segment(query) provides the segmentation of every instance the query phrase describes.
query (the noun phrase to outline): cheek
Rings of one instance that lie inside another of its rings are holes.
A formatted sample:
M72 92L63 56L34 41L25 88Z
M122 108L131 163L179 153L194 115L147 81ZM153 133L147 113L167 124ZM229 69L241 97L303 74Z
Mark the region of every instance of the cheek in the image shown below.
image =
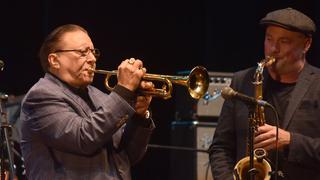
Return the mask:
M76 71L78 68L79 70L80 64L77 60L78 59L66 59L66 60L61 62L61 66L66 68L71 69L74 71Z
M289 56L289 59L293 60L293 61L301 58L303 54L304 50L303 52L303 49L299 48L291 48L289 49L285 52L287 56L288 58Z
M264 50L266 53L271 52L272 48L272 47L271 43L265 41L264 44Z

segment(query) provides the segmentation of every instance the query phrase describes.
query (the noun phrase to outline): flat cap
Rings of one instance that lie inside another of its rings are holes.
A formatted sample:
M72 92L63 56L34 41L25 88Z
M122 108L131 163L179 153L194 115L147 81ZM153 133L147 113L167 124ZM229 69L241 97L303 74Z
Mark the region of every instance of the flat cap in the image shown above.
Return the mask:
M312 19L307 16L299 11L289 7L289 8L282 9L273 11L269 13L263 18L260 20L260 24L263 25L276 25L292 31L295 31L310 35L316 31L316 27L315 24Z

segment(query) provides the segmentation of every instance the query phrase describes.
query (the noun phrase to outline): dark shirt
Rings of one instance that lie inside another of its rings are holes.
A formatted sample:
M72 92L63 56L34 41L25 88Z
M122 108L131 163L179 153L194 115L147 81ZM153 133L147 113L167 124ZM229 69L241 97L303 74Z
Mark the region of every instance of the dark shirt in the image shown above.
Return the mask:
M283 128L283 121L287 107L288 107L290 97L293 90L296 84L297 83L282 83L278 81L276 81L271 78L269 78L266 85L265 92L266 99L270 104L274 106L278 114L279 118L279 128ZM272 168L274 169L276 165L276 162L278 162L278 170L282 171L283 167L282 163L283 159L287 159L288 154L287 153L287 149L283 150L279 150L278 159L277 161L276 156L276 151L274 150L269 152L268 157L273 163L271 163ZM276 126L277 125L276 120L276 116L274 112L269 108L268 107L265 111L266 123L272 125Z
M276 81L271 78L269 78L267 82L265 90L264 89L265 95L265 100L267 101L275 107L279 116L279 121L280 128L282 127L282 123L285 113L287 107L289 103L289 100L291 96L291 92L292 92L294 88L296 83L283 83ZM267 123L272 125L276 125L275 120L275 114L270 109L266 109L266 119Z

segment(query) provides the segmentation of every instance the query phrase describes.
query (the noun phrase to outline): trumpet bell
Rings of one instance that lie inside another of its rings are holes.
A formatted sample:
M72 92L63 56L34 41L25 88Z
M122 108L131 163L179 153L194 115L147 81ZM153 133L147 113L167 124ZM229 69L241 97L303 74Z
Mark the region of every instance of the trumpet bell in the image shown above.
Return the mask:
M195 99L199 99L203 97L207 91L209 86L209 76L207 71L204 67L200 66L195 66L191 71L189 75L188 84L189 85L187 85L190 96Z

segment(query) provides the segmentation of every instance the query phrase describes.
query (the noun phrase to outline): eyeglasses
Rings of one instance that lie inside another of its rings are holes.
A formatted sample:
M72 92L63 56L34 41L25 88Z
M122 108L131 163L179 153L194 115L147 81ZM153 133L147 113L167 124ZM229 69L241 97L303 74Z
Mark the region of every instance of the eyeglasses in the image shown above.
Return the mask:
M85 49L78 49L62 50L58 50L54 51L54 53L65 52L76 52L80 54L80 57L84 57L83 58L88 56L90 52L94 55L96 59L100 57L100 53L99 49L94 48L94 49L87 48Z

